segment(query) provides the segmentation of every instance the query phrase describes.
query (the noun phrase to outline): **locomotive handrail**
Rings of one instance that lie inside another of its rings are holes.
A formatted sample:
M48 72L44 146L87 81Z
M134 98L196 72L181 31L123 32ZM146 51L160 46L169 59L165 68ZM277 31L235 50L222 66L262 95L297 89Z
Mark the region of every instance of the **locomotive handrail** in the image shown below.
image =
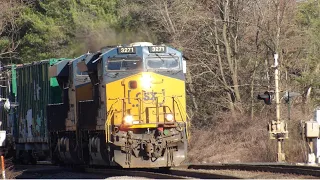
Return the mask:
M110 119L114 113L113 107L115 103L116 104L119 100L118 100L112 104L109 109L107 113L107 118L106 122L107 126L107 131L106 131L108 136L107 137L109 143L111 143L110 139L109 132Z
M109 114L109 113L112 109L114 104L115 104L119 101L118 100L112 104L109 109L107 113L108 116Z
M142 108L142 103L141 98L110 98L107 100L118 100L116 102L111 105L110 109L111 111L111 107L120 100L122 100L122 104L123 102L122 107L125 102L124 101L124 100L129 99L131 99L139 101L139 119L141 119L141 113L142 115L141 109L142 111L141 106Z
M159 98L163 97L164 98L172 98L173 112L174 120L176 115L175 110L175 103L178 108L181 119L184 123L187 123L185 119L181 116L186 115L187 117L189 116L181 111L182 109L181 104L178 98L180 97L184 97L181 95L174 95L172 96L157 96L155 97L156 105L156 121L159 122L160 122L159 102ZM127 100L131 99L139 101L139 118L141 121L142 107L142 99L140 98L135 98L137 97L131 98L127 97L125 98L108 98L108 100L112 100L116 101L111 106L108 112L108 117L109 115L109 113L112 109L114 104L118 103L116 102L122 101L122 117L126 116L125 115L126 104L125 100ZM109 122L109 119L106 120ZM178 101L175 100L178 99Z
M177 104L176 98L173 97L173 100L175 104L176 102L179 112L180 112L180 116L182 121L185 122L182 116L181 110L178 103ZM174 106L173 107L174 109ZM174 116L175 118L175 115Z
M184 110L186 116L187 116L188 119L190 119L190 118L187 113L185 108L185 112ZM182 105L179 99L177 100L179 101L177 101L182 108Z
M107 139L109 143L113 143L110 141L109 129L110 131L109 125L110 127L110 119L114 114L114 110L113 109L110 115L110 117L109 119L109 115L106 122L107 126L107 132L106 130L107 134Z
M108 98L108 100L120 100L129 99L133 99L137 100L138 99L142 99L140 98ZM175 96L156 96L159 97L168 97L172 98L175 97L173 98L178 97L182 97L182 95L176 96L178 95L173 95Z
M141 98L136 98L136 99L139 103L139 120L141 120L141 116L142 112L141 113L142 107L142 103Z
M189 123L187 119L186 125L187 124L188 127L186 127L187 129L187 133L188 139L190 134L189 130L190 126L190 121ZM186 108L185 111L184 111L187 118L188 120L189 118L189 122L190 120L190 118L187 113ZM181 106L182 106L180 100L178 98L178 101L180 105ZM184 107L182 107L182 108L183 108Z

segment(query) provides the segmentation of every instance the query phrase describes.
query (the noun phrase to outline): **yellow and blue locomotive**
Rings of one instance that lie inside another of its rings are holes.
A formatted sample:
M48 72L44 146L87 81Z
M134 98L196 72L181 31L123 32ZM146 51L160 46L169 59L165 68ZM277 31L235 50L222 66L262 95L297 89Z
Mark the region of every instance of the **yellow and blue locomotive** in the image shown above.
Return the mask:
M189 124L186 111L185 76L186 68L182 53L174 48L164 45L155 45L145 42L137 42L126 46L106 47L97 53L85 54L73 60L62 61L51 66L49 71L51 77L56 77L63 92L63 103L48 105L47 111L48 125L48 130L50 134L50 149L52 157L55 162L66 163L96 165L119 166L126 168L155 167L168 167L180 165L185 160L187 153Z

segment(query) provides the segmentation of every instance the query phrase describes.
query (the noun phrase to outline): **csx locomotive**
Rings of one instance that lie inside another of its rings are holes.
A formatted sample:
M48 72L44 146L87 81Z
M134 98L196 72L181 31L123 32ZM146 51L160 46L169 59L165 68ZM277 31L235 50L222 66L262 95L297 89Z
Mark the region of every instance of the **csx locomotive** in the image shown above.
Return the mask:
M61 102L55 103L48 102L44 107L47 137L47 149L53 162L63 164L103 165L110 166L120 166L124 168L157 167L167 167L176 166L186 159L189 134L188 128L189 124L186 111L185 77L186 65L181 52L171 47L164 45L156 45L146 42L139 42L124 46L106 47L95 53L88 53L74 59L64 59L51 64L48 68L49 79L56 78L61 91ZM32 157L39 153L39 147L36 152L36 146L30 146Z

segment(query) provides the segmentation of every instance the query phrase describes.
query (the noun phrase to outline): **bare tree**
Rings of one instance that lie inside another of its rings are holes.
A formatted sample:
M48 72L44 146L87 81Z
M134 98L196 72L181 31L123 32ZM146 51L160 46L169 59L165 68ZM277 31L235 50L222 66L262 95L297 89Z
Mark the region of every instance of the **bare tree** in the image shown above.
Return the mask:
M17 0L1 0L0 3L0 55L0 59L4 60L16 56L16 51L19 45L19 40L18 42L20 28L17 22L18 17L20 16L22 12L23 4Z
M281 53L281 62L286 65L291 63L292 52L288 51L288 47L293 47L289 43L298 36L290 34L294 29L294 23L292 19L295 7L295 1L274 0L260 1L252 0L204 0L200 1L190 0L161 0L157 1L153 0L141 1L136 0L133 6L124 6L124 15L133 10L137 19L141 19L142 24L148 24L147 30L156 34L160 42L169 43L181 49L189 57L188 68L188 86L187 91L190 96L189 106L194 116L204 121L214 120L219 112L229 111L233 114L251 112L252 119L257 105L261 103L256 100L256 93L273 89L273 73L270 73L273 55L276 50ZM125 5L130 2L126 1Z

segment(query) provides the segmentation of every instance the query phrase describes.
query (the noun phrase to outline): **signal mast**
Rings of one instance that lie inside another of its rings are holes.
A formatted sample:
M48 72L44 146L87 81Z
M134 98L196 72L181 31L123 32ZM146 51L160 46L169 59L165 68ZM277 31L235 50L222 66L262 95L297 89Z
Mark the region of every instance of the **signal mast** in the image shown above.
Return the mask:
M276 109L276 120L272 120L270 124L269 122L268 128L269 132L269 138L272 139L276 139L277 141L277 162L281 162L285 161L285 153L283 153L283 148L282 150L284 139L288 139L288 135L287 124L282 120L281 119L280 114L280 110L279 83L279 79L278 58L278 54L274 54L274 66L272 66L275 70L275 89ZM272 96L270 92L267 91L263 94L259 94L257 98L257 99L261 100L265 100L264 101L265 104L270 105L272 104Z

